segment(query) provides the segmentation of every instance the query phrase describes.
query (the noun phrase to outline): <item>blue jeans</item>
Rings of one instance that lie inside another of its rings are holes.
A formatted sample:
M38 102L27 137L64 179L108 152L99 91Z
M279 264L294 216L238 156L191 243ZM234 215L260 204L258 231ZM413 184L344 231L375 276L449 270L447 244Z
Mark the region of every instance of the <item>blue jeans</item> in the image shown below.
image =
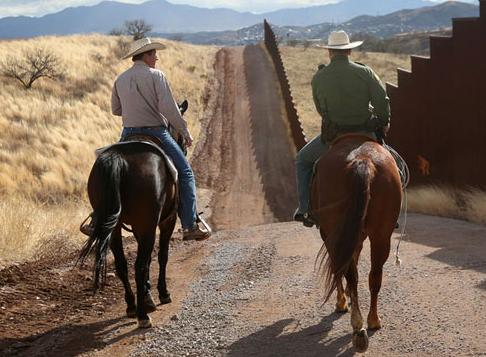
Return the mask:
M310 197L310 186L313 173L313 168L315 163L321 156L323 154L328 151L330 145L321 143L321 135L318 135L303 147L298 153L296 157L296 172L299 206L296 212L302 214L308 213Z
M167 155L171 158L178 172L179 188L179 215L183 229L193 228L196 221L196 190L194 174L190 165L181 149L165 127L124 127L121 137L123 138L130 134L144 134L157 137L162 143L162 148Z

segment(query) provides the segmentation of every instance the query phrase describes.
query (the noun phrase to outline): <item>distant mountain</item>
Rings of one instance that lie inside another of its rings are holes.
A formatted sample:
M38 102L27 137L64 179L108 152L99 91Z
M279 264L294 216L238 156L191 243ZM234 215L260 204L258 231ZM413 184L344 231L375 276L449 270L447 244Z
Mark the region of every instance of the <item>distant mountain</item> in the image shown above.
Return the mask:
M155 32L175 32L179 31L190 32L213 30L221 30L241 28L261 21L262 16L249 13L243 13L226 9L207 9L184 5L176 5L163 0L151 0L139 5L122 3L111 1L106 1L94 6L84 6L66 9L58 13L46 15L40 18L30 17L9 17L0 19L0 38L6 38L29 37L41 35L55 34L62 35L78 33L90 33L94 32L107 33L115 27L120 27L126 20L141 19L152 25Z
M444 28L449 28L453 25L451 19L457 17L472 17L479 16L479 7L471 4L458 2L447 2L438 5L412 10L403 10L380 16L359 16L341 24L325 23L309 26L282 26L272 25L275 34L283 40L295 40L299 41L310 40L326 40L330 32L341 28L352 35L363 37L363 33L376 38L388 38L398 34L416 32L433 31ZM260 42L263 38L263 24L259 24L234 31L189 33L167 34L158 34L159 36L198 44L239 45Z
M306 26L325 22L336 23L340 23L360 15L367 15L378 16L404 9L413 9L422 7L435 5L436 3L424 0L343 0L343 1L333 4L296 9L288 9L276 11L265 14L265 17L272 23L278 25L287 25Z
M151 0L141 4L129 4L112 1L104 1L97 5L68 8L60 12L39 17L8 17L0 19L0 38L14 38L53 34L64 35L78 33L89 33L93 32L106 33L113 29L122 25L126 20L143 19L153 26L153 31L167 33L233 30L250 26L261 21L265 18L277 25L294 25L305 26L327 22L337 23L345 21L359 15L379 15L403 9L412 9L434 4L429 1L421 0L343 0L339 3L298 9L286 9L257 15L248 12L244 13L226 9L207 9L193 6L172 4L164 0Z

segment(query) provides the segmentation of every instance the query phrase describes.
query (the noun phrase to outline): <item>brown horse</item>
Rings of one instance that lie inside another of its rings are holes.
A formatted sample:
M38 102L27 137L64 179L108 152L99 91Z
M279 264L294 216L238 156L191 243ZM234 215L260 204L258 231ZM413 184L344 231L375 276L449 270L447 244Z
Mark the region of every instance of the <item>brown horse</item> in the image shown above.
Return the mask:
M156 310L150 291L149 273L157 226L160 231L160 238L158 258L159 264L159 275L157 287L161 304L166 304L172 302L166 284L166 267L168 260L169 243L174 229L177 217L177 184L168 169L166 161L156 146L141 142L132 141L112 146L99 155L91 171L88 181L88 194L93 211L92 216L92 232L80 254L80 261L83 262L91 252L95 251L94 284L95 291L104 283L106 272L106 255L110 246L114 255L117 274L124 285L127 317L137 317L139 326L145 328L153 326L147 314ZM135 262L137 294L136 301L128 279L127 263L123 250L121 231L125 224L129 224L138 244L137 257ZM182 136L174 133L174 137L185 154L187 153L185 142ZM182 115L189 108L186 99L179 106Z
M126 313L128 317L137 317L139 327L151 327L151 320L147 314L157 310L150 293L149 272L152 253L155 241L156 229L160 229L159 265L160 269L157 287L161 304L171 303L170 295L167 290L165 277L170 237L173 232L177 216L177 205L176 184L169 171L165 160L156 146L141 142L128 142L114 145L99 155L91 171L88 182L88 195L93 209L92 220L93 230L80 255L81 262L93 251L95 252L94 282L95 290L103 285L106 273L106 255L110 246L114 255L116 271L125 288ZM123 250L121 231L123 224L131 225L133 233L138 243L137 256L135 264L135 278L137 290L136 303L128 278L127 262Z
M369 236L371 248L371 270L369 274L369 287L371 294L371 303L367 321L369 329L378 329L382 327L377 308L378 294L381 288L383 266L389 256L391 237L399 215L402 197L401 180L394 158L384 147L364 135L348 134L336 139L327 153L322 156L317 164L312 186L311 202L312 214L317 223L324 243L318 255L321 273L326 282L326 302L333 291L337 289L336 311L341 312L349 311L342 280L346 277L347 285L346 291L351 301L351 323L353 330L353 344L357 351L362 352L368 348L368 337L363 325L363 319L360 311L357 291L358 277L357 265L364 240Z

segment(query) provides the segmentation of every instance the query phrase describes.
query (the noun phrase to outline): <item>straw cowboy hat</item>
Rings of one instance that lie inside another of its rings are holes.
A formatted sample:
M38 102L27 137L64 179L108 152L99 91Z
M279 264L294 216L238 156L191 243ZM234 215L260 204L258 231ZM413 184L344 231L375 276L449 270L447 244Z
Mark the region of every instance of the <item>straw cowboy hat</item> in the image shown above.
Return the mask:
M335 49L339 50L352 49L357 47L363 44L363 41L359 41L351 42L348 35L345 31L334 31L329 34L328 40L328 45L318 45L318 47L329 49Z
M128 52L122 59L126 59L142 53L150 51L155 49L156 50L161 50L166 48L166 46L159 42L154 42L149 38L143 38L138 40L137 40L130 44L130 48Z

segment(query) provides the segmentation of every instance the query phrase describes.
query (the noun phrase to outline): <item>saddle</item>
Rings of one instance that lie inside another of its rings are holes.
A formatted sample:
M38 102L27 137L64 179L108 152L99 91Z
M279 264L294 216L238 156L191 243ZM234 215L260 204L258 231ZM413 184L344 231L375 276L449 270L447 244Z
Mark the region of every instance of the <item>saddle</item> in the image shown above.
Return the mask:
M96 156L97 156L111 148L124 145L129 145L135 142L155 148L160 155L164 158L167 165L169 171L175 182L179 181L178 180L178 174L174 164L169 156L164 152L162 148L161 141L157 138L149 135L141 134L133 134L127 136L120 142L103 147L96 150Z
M362 133L345 133L337 136L330 144L331 148L333 146L340 141L346 138L363 138L367 140L365 141L369 141L378 142L373 136Z

